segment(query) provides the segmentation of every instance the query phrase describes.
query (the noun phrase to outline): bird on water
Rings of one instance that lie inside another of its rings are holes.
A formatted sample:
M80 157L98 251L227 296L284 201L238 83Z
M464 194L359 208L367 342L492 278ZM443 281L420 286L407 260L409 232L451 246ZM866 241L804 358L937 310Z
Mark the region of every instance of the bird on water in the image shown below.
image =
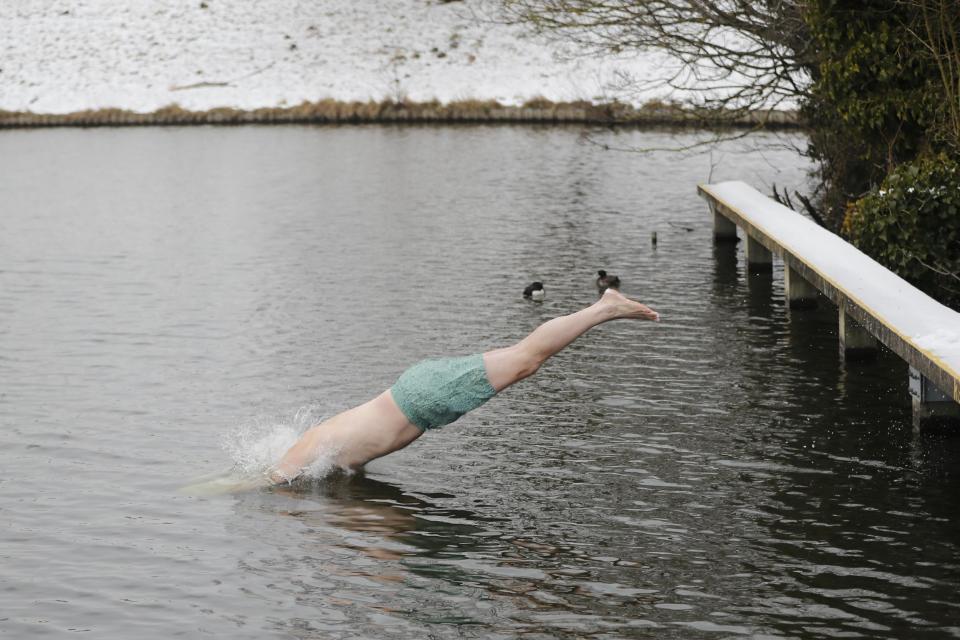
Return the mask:
M602 294L608 288L619 290L621 283L619 276L607 274L606 270L598 270L598 277L596 280L596 285L599 293Z
M523 292L523 297L531 299L535 301L542 301L545 297L545 291L542 282L536 281L526 287Z

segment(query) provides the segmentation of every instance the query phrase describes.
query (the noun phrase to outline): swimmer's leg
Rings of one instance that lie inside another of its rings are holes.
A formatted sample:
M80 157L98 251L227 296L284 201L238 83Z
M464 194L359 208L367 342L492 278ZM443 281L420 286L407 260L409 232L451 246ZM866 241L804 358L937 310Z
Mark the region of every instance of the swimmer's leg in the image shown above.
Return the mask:
M628 299L615 289L607 289L596 303L575 313L555 318L541 325L525 338L512 346L483 353L487 376L494 389L499 392L510 385L535 373L546 360L563 349L592 327L610 320L625 318L653 320L659 320L659 315L641 303Z

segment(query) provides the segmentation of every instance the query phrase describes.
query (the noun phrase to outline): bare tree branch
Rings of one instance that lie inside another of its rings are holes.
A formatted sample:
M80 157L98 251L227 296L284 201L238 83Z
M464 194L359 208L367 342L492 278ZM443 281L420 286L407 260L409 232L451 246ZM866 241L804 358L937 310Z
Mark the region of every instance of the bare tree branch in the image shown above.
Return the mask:
M598 55L621 55L625 52L655 50L666 53L678 66L655 81L672 90L688 90L696 85L698 94L686 93L687 105L737 118L745 112L773 108L794 102L805 96L809 78L807 70L810 39L802 14L803 0L499 0L508 22L527 24L546 37L577 45L578 50Z

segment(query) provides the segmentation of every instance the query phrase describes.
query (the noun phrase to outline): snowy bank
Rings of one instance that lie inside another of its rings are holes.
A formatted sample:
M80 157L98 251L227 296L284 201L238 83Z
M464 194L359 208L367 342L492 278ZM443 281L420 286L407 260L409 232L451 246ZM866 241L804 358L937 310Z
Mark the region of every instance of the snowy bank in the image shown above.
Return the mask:
M591 57L569 47L560 58L555 46L532 36L525 28L492 21L491 0L444 2L433 0L152 0L11 0L0 4L0 126L217 123L222 122L508 121L681 123L704 120L698 115L669 106L690 94L676 93L656 81L674 73L665 56L651 52L614 59ZM740 124L795 124L794 112L743 114ZM618 90L627 79L634 90L627 95Z
M665 58L652 53L615 60L577 57L559 60L553 47L529 35L522 27L491 23L473 12L477 2L431 2L427 0L229 0L10 0L0 3L0 111L63 114L111 108L146 114L173 104L191 112L223 107L245 110L285 107L331 99L343 102L450 102L467 100L494 101L506 106L518 106L536 97L558 102L610 103L616 97L611 88L625 75L648 81L664 73ZM631 95L632 105L674 97L660 89Z

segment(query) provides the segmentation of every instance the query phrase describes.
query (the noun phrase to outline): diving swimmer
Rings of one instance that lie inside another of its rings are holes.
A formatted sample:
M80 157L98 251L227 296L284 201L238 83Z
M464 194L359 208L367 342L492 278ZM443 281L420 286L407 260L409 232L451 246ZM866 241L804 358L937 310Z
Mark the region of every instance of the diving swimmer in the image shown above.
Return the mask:
M269 482L276 484L293 481L324 452L333 452L335 465L348 470L359 470L368 462L405 447L429 430L448 424L481 405L507 387L534 374L546 360L563 349L588 330L602 323L617 319L660 320L659 314L643 304L626 297L614 288L608 288L597 302L577 312L552 319L542 324L516 344L471 356L426 360L415 364L402 374L392 387L366 403L343 412L309 429L284 455L268 474Z

